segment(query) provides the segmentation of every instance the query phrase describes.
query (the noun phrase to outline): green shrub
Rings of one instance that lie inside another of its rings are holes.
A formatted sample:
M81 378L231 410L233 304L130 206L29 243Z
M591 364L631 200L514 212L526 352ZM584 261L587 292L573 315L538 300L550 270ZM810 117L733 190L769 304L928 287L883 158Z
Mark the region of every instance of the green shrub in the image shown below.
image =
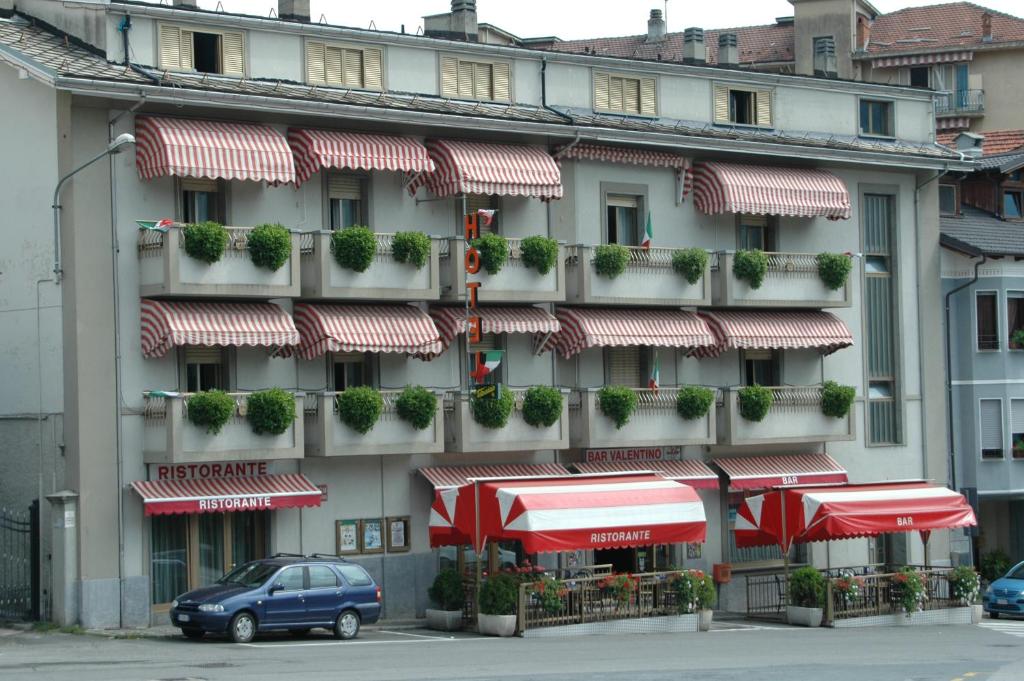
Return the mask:
M461 611L465 600L465 595L462 580L457 571L453 569L448 569L440 571L428 591L428 594L432 602L444 611Z
M946 575L950 585L950 593L954 600L964 606L976 604L980 591L980 576L971 566L957 566Z
M598 275L607 277L613 279L620 275L624 272L630 257L629 249L624 246L616 244L604 244L597 246L594 250L594 262L595 270Z
M235 412L236 406L235 399L222 390L210 390L193 394L187 400L187 413L189 421L197 427L204 428L208 434L217 434L227 422Z
M620 429L627 424L636 407L638 400L636 392L628 387L620 386L604 386L597 392L598 405L601 412L615 423L616 429Z
M273 388L268 390L256 392L249 395L247 401L247 418L255 434L262 434L281 435L292 425L296 417L295 398L293 394L280 388Z
M1016 349L1024 349L1024 329L1017 329L1012 332L1010 339L1011 348Z
M794 606L808 608L823 608L826 585L826 580L818 570L810 566L797 569L790 575L789 588L789 604Z
M383 400L379 391L371 387L362 386L347 389L336 396L336 404L339 416L342 422L360 434L365 434L372 430L379 419L383 409Z
M509 252L507 239L497 234L487 233L477 239L472 240L471 245L479 251L483 268L491 275L497 274L507 262Z
M996 549L983 555L980 562L980 571L982 575L987 582L995 581L1005 575L1009 570L1011 566L1011 562L1010 558L1005 552L1000 549Z
M558 257L558 242L554 239L541 236L530 236L522 239L520 243L521 257L524 264L535 269L540 275L546 275L556 264Z
M762 250L740 250L735 253L733 263L733 273L736 278L746 281L751 289L759 289L762 284L767 272L768 258Z
M670 586L675 593L677 608L681 614L692 613L702 610L710 609L714 605L716 594L714 583L711 576L700 570L686 570L671 579Z
M547 386L535 386L528 389L525 395L522 408L524 420L530 425L536 427L550 427L560 419L562 411L563 396L558 389Z
M690 420L704 417L708 412L715 399L715 392L711 389L699 386L684 386L679 391L677 399L677 412L684 419Z
M758 384L741 388L738 392L739 411L741 416L749 421L760 422L765 418L773 402L773 396L771 390Z
M290 230L279 224L262 224L257 226L249 233L247 241L250 257L254 265L276 271L286 263L292 252L292 240Z
M913 613L922 610L924 602L927 598L925 583L920 574L911 567L903 567L892 577L891 596L894 600L900 603L908 617Z
M842 253L825 253L817 254L816 259L819 276L829 290L838 290L844 287L852 267L852 258Z
M352 270L358 273L365 272L373 262L377 246L375 234L368 228L361 226L354 226L336 231L332 234L331 247L334 257L339 266Z
M690 248L675 251L672 256L672 266L675 272L684 277L689 284L694 285L703 277L708 260L708 254L704 249L696 248Z
M396 400L396 411L399 417L409 423L418 430L424 430L432 425L436 414L437 398L433 392L421 386L407 386Z
M545 612L549 614L555 614L562 610L565 603L564 598L567 594L567 590L564 584L559 580L547 577L543 577L533 584L533 589L532 594Z
M503 386L499 386L500 396L480 398L472 397L470 403L472 413L475 421L485 428L498 429L505 427L515 405L515 398L512 392Z
M512 615L516 613L518 598L518 590L519 580L509 574L499 572L488 577L481 587L479 609L482 614L491 615Z
M215 263L220 260L224 253L230 239L228 230L219 223L211 221L201 222L202 223L186 224L182 229L184 240L184 248L187 255L198 260L211 264Z
M838 418L842 418L847 416L855 398L855 387L841 385L833 381L827 381L823 384L822 391L822 412L827 416Z
M430 237L420 232L397 232L392 239L392 253L395 260L400 263L409 264L420 270L428 261L430 256L432 243Z

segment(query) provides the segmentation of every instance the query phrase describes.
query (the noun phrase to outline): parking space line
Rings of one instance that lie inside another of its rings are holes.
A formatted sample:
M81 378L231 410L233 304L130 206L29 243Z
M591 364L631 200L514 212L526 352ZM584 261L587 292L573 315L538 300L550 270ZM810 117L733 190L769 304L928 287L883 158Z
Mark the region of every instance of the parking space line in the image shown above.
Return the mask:
M392 635L405 636L426 639L444 639L455 638L451 636L418 634L406 632L389 630L379 630L379 633Z

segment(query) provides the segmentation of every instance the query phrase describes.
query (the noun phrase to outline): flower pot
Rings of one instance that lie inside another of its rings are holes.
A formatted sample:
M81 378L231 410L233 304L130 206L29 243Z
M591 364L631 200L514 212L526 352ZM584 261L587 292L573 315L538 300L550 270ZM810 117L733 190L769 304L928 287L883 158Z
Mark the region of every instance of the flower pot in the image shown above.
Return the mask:
M792 625L810 627L820 627L823 616L823 609L819 608L807 608L795 606L786 606L786 612L787 622Z
M515 635L517 620L517 615L489 615L480 613L478 616L477 629L480 634L492 636L509 637Z
M971 624L980 624L982 620L984 612L983 605L979 604L974 604L970 606L971 608Z
M442 610L427 609L426 613L427 627L434 630L445 631L456 631L462 629L463 625L463 613L459 610L448 611Z
M699 610L697 614L699 615L698 625L699 631L709 631L712 623L713 615L713 610L709 609Z

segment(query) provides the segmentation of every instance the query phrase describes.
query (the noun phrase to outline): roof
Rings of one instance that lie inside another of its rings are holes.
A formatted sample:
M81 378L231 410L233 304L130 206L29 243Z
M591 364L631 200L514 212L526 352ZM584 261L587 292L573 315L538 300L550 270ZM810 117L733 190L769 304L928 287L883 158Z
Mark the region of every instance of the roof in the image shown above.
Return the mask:
M878 16L871 27L867 54L932 51L969 47L976 47L1024 41L1024 19L992 10L970 2L955 2L951 3L908 8ZM992 15L992 41L987 43L981 38L982 16L985 12Z
M983 138L982 149L982 155L989 156L1017 150L1024 150L1024 129L1016 130L982 131L978 133ZM957 138L962 132L943 132L936 135L936 141L940 144L950 147L955 148Z
M1024 255L1024 233L1019 224L1004 221L984 211L966 206L961 206L961 216L941 216L940 221L940 229L943 240L943 245L964 252L971 252L967 249L973 249L986 255ZM963 248L961 244L966 244L968 248Z

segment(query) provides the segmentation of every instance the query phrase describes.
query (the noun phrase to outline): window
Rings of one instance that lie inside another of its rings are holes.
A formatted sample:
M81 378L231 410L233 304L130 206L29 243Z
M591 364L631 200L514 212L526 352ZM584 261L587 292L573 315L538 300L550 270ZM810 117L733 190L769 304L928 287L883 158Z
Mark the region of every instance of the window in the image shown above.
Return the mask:
M344 564L340 564L336 566L346 582L351 586L368 586L372 584L372 580L363 568L356 565Z
M222 224L226 223L226 205L224 184L217 180L182 178L179 182L179 200L181 221L187 223L214 221Z
M919 66L909 68L909 83L911 87L926 88L930 88L930 67L926 66Z
M714 84L714 123L721 124L754 125L764 127L772 127L771 90L766 90L736 87L723 84Z
M341 46L310 40L306 45L306 78L309 83L331 85L374 90L382 90L382 51L376 48Z
M333 383L335 391L340 392L349 388L372 385L369 355L363 353L354 352L350 353L333 353Z
M894 137L893 112L893 102L861 99L860 104L860 134L864 135Z
M657 116L656 79L649 77L631 77L595 72L593 76L593 95L594 109L636 115Z
M776 247L776 222L768 216L740 214L737 219L738 223L737 248L741 250L760 250L768 252L774 251Z
M894 198L888 195L868 194L864 196L863 225L863 248L865 263L864 300L866 327L865 360L868 376L867 432L869 444L896 444L901 440L897 383L898 367L897 341L898 337L898 318L895 311L894 248Z
M977 340L977 350L1000 350L997 313L997 294L993 292L981 292L976 294Z
M482 100L511 101L510 84L510 67L508 63L500 62L482 62L466 61L453 57L441 57L441 96Z
M299 591L304 589L304 567L289 567L281 572L273 582L283 586L283 591Z
M1008 339L1011 339L1016 331L1024 329L1024 292L1007 292L1007 333ZM1009 345L1009 349L1018 350L1024 349L1024 346L1014 343L1010 340Z
M1012 455L1014 459L1020 459L1024 458L1024 399L1011 399L1011 435Z
M168 24L159 24L159 51L158 62L161 69L181 71L193 71L242 77L244 73L244 38L242 32L224 31L196 31Z
M367 221L367 203L365 199L365 183L363 179L357 176L338 173L330 173L327 180L328 185L329 225L331 230L343 229L356 225L364 225Z
M983 399L979 400L980 418L981 454L982 459L1003 459L1003 439L1002 406L1001 400L995 399Z
M778 352L771 350L766 349L762 350L744 350L742 354L744 374L744 385L776 386L780 385L781 376L780 365L780 357Z
M478 352L497 351L503 350L502 338L499 334L489 333L481 333L480 342L471 344L470 351L474 353ZM507 355L502 351L499 365L489 373L485 375L482 384L499 384L504 382Z
M307 568L309 577L309 589L328 588L334 588L338 586L338 579L336 574L329 567L322 565L312 565Z
M185 355L185 376L186 392L192 393L216 389L223 390L227 389L226 363L224 356L225 351L218 347L187 346L184 351Z
M476 194L466 195L466 208L467 214L477 214L479 210L488 210L495 211L489 224L485 224L485 220L481 218L478 221L478 230L481 235L488 233L498 233L501 215L500 210L500 197L496 195ZM457 226L457 233L462 235L464 228L464 223L460 220Z
M643 197L626 195L608 194L606 198L607 228L607 243L629 246L639 246L639 237L641 208Z
M957 185L939 184L939 206L941 215L956 215L958 212Z
M1004 191L1003 196L1003 213L1002 217L1008 219L1021 219L1024 215L1024 192L1017 190L1015 191Z
M650 348L635 346L627 346L625 347L610 347L605 350L605 380L607 385L617 385L635 388L647 387L649 375L647 369L651 352Z
M834 36L828 36L826 37L817 37L813 39L813 49L814 71L815 75L820 76L830 76L835 77L837 74L837 66L835 44Z

